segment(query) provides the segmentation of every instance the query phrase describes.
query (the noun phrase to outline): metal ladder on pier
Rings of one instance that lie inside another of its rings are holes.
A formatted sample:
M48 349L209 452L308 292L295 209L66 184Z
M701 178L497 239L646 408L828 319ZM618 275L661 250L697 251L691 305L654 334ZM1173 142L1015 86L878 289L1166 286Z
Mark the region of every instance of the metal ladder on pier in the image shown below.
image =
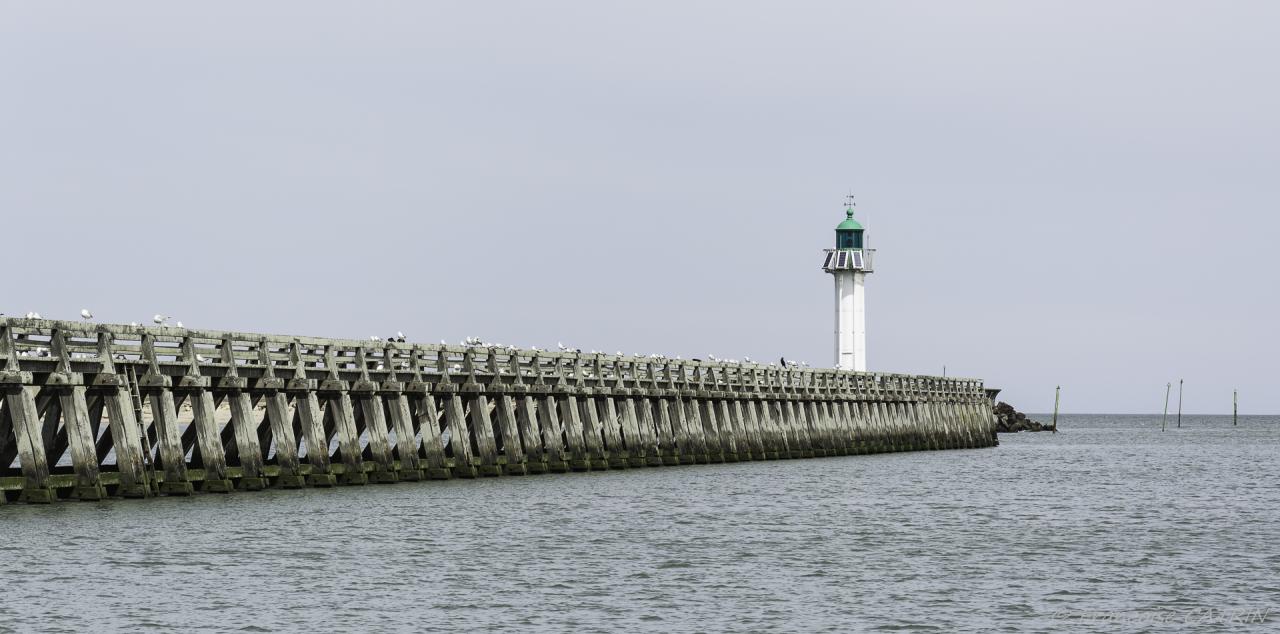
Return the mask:
M158 486L155 467L152 455L152 447L146 425L143 420L144 405L137 378L136 371L133 365L129 364L127 368L127 374L130 392L136 420L139 428L140 439L144 452L144 465L149 475L149 482L146 490L148 496L155 495Z

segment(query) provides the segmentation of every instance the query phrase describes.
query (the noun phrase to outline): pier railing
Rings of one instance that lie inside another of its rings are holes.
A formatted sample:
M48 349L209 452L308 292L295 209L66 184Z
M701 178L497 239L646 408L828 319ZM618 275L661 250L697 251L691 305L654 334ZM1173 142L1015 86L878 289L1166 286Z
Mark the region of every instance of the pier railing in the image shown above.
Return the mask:
M0 317L0 499L40 502L61 498L85 499L343 484L764 459L793 458L888 451L989 446L995 444L990 402L980 380L771 366L755 364L488 347L365 341Z

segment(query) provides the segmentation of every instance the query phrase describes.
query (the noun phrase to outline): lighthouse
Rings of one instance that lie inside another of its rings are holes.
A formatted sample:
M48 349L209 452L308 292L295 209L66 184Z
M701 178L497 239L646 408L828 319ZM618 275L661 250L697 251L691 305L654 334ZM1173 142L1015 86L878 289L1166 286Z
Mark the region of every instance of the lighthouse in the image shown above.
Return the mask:
M835 247L824 251L823 270L833 275L835 288L835 366L842 370L867 371L866 357L865 282L866 275L873 272L873 250L866 248L866 238L864 228L854 217L854 204L850 195L846 208L846 219L837 226Z

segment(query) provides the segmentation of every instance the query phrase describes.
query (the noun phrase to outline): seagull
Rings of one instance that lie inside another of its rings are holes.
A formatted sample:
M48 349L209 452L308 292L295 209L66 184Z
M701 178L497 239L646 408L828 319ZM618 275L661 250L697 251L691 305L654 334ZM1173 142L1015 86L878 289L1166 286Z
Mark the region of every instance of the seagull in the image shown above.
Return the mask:
M567 351L568 349L562 342L558 342L558 348L562 351Z
M130 327L134 327L135 328L139 326L138 322L134 321L131 321L130 323Z
M90 320L93 318L93 314L87 309L82 309L80 312L81 319Z
M714 355L710 354L708 354L708 359L712 361L717 361L720 359L717 359Z
M370 336L369 338L371 342L377 342L381 341L381 338L377 336Z
M440 341L440 345L444 345L446 346L448 345L446 341L447 340L441 339Z
M162 324L168 318L160 314L155 314L152 319L155 324Z
M196 355L196 359L198 363L203 363L207 360L201 355Z
M396 336L396 337L400 339L400 341L404 341L405 336L403 332L397 331Z
M183 328L183 324L180 320L176 322L176 327L179 328Z
M744 362L747 363L753 363L753 362L749 356L744 356Z

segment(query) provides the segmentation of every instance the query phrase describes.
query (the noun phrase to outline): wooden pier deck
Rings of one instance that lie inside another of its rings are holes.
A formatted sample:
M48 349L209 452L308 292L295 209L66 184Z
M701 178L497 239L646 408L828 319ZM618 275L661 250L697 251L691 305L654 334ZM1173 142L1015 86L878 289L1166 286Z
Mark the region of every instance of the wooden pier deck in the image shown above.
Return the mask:
M981 380L775 367L756 364L647 358L502 348L363 341L0 317L0 503L155 496L497 476L737 461L806 458L882 452L988 447L996 444L991 400Z

